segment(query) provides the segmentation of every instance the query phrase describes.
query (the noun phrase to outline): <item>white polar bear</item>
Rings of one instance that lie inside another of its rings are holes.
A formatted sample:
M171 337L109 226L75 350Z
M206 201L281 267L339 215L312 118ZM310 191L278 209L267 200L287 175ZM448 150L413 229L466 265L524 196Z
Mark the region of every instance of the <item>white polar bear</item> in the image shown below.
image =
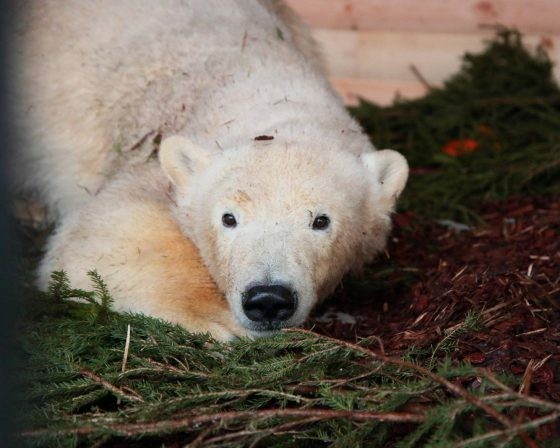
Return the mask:
M58 222L39 270L39 282L44 288L52 270L64 269L76 287L88 286L87 270L95 269L107 280L118 310L142 312L182 324L192 331L208 331L221 340L244 334L257 335L302 323L318 300L329 294L348 270L358 269L384 247L390 227L390 213L408 178L406 159L392 150L376 151L327 82L308 32L281 2L270 0L91 0L46 0L24 2L15 36L15 100L21 148L17 161L20 185L39 191Z

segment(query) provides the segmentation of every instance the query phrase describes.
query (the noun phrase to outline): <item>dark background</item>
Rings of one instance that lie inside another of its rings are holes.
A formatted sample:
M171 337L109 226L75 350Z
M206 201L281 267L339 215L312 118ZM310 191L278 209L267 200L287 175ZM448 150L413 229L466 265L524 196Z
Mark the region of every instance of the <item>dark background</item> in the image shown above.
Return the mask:
M8 38L8 28L12 23L13 14L11 9L13 3L6 0L0 0L0 143L0 280L0 425L0 446L5 447L16 446L12 436L14 429L14 398L15 358L14 343L16 310L14 309L16 284L15 267L13 262L16 249L13 223L9 213L8 175L10 171L9 156L14 150L10 136L9 121L9 107L6 94L8 90L7 80L8 52L9 45Z

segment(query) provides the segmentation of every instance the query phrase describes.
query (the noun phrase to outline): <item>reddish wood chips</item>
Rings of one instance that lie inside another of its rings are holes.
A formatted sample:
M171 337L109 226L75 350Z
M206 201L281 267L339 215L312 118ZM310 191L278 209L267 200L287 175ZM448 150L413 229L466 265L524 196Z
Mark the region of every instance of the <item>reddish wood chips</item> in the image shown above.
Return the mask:
M457 348L449 354L458 361L467 361L495 372L508 372L525 379L533 394L560 402L560 198L528 198L512 197L502 202L485 205L480 213L487 225L461 231L454 230L449 224L422 224L411 214L396 215L394 236L388 247L390 258L378 262L358 283L349 278L335 295L334 299L316 313L320 315L331 306L356 318L356 325L337 320L326 323L310 323L316 331L335 337L353 341L359 338L374 335L379 337L387 354L399 356L412 346L433 349L446 335L461 325L469 311L479 313L483 330L463 332L458 338ZM364 284L372 285L369 292Z

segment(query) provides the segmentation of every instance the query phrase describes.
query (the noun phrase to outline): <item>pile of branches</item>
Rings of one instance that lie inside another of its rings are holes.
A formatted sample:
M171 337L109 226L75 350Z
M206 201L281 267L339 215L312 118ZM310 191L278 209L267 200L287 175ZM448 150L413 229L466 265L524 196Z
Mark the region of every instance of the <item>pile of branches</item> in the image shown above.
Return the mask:
M490 442L520 440L528 446L537 446L530 436L540 426L560 419L560 404L522 394L513 387L515 381L466 364L451 363L447 358L418 358L412 349L400 359L385 355L382 342L374 337L351 343L319 335L307 330L291 330L275 337L224 344L213 341L206 335L190 334L181 327L139 315L114 313L106 285L94 272L90 273L94 288L90 291L71 289L64 272L54 274L49 295L33 307L38 315L28 320L24 330L24 348L28 357L23 378L27 405L20 437L29 446L117 446L126 439L128 446L153 446L175 442L180 446L385 446L412 447L421 442L427 446L487 447ZM463 324L467 330L479 321L472 314ZM517 417L527 412L534 418L521 420Z
M406 156L412 168L410 180L400 204L403 210L414 211L429 218L452 219L467 223L481 223L475 211L481 201L502 199L512 194L550 194L560 192L560 90L554 78L553 65L542 47L534 55L524 47L521 34L512 30L502 30L488 45L485 51L479 54L466 54L461 70L447 81L442 88L431 88L425 97L412 101L398 101L391 107L384 108L365 102L351 111L380 148L395 148Z

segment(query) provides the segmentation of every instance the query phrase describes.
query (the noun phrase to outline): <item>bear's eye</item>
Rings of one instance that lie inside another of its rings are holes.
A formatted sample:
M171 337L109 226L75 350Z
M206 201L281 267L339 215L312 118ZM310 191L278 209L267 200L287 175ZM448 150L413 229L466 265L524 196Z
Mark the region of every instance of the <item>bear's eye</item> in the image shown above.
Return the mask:
M329 227L330 221L330 220L328 216L324 215L320 215L315 218L312 226L313 230L324 230Z
M234 215L230 213L226 213L222 215L222 222L224 226L228 228L232 228L236 227L237 223L236 219Z

